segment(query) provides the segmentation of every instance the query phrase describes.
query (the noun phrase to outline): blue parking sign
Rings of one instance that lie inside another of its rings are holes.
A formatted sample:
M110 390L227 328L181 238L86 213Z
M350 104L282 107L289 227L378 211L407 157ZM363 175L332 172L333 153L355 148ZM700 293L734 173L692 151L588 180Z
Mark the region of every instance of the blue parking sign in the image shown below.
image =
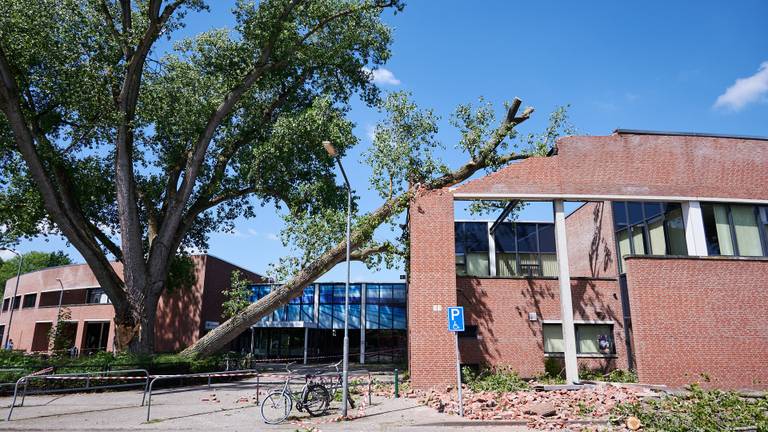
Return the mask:
M462 332L465 330L464 317L464 312L463 307L447 307L448 321L448 330L452 332Z

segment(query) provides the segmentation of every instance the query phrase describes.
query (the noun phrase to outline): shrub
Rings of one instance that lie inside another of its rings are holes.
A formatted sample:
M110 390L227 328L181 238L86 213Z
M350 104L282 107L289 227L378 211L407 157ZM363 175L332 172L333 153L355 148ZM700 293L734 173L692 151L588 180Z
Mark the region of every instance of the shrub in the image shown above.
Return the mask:
M697 385L692 385L690 394L686 396L669 396L659 399L619 405L615 407L612 414L620 416L621 421L630 415L636 417L641 421L644 431L662 431L671 432L694 431L711 432L735 429L741 427L756 427L758 431L768 431L768 399L744 399L736 393L717 390L705 391Z
M529 389L529 385L517 375L518 374L507 367L497 366L481 371L477 373L471 369L466 367L462 368L463 381L474 391L511 392Z

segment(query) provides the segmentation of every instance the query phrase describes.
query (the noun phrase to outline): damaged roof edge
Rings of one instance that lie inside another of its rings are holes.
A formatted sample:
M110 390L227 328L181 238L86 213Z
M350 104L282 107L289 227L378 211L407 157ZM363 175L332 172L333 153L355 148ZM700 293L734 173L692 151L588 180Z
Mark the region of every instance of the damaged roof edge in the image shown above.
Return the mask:
M613 131L613 134L642 135L674 136L710 137L715 138L741 139L750 140L755 140L768 141L768 137L745 135L718 134L714 133L681 132L669 131L654 131L648 130L626 129L618 128Z

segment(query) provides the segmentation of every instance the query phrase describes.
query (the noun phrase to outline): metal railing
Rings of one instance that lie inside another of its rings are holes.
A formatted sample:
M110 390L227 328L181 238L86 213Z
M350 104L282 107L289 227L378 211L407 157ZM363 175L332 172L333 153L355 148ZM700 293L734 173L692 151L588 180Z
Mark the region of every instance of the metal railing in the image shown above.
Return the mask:
M25 398L28 393L27 388L30 381L38 380L57 381L86 381L85 387L80 387L57 389L48 389L44 391L33 392L32 394L69 392L81 390L88 390L114 388L119 388L133 386L144 385L144 391L141 406L144 406L147 390L151 377L146 369L130 369L126 370L105 371L86 373L58 374L50 375L37 375L33 374L27 375L17 380L14 389L14 393L6 421L10 421L14 410L19 392L19 387L23 384L21 403L17 406L22 407L24 404ZM128 380L144 381L144 382L98 385L91 385L91 381L125 381ZM130 374L135 374L140 373L143 375L114 376L118 374Z
M146 421L150 421L151 415L151 407L154 388L154 384L159 381L166 380L192 378L200 378L207 379L207 387L211 388L211 378L249 376L257 379L255 383L241 383L237 385L255 385L256 389L256 403L258 404L262 385L277 384L284 384L284 380L285 374L265 373L251 369L249 370L225 371L195 374L163 375L153 376L148 386L146 398L147 413L146 417ZM367 376L368 398L368 404L371 404L372 377L370 371L364 370L351 371L350 376ZM290 380L298 382L305 379L298 374ZM264 378L277 377L282 378L278 381L264 381ZM314 375L319 377L325 375L331 376L332 372ZM357 382L353 385L360 385ZM201 385L195 387L203 386Z

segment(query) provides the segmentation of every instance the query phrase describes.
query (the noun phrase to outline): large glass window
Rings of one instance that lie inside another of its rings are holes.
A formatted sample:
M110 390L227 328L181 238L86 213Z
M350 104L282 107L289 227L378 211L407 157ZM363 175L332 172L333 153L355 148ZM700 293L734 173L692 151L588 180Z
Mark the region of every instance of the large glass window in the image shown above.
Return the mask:
M624 255L687 255L687 250L681 205L677 203L645 202L613 202L613 211L616 234L617 249L620 257L619 263L621 273L624 269Z
M290 300L288 304L275 310L270 316L265 317L260 321L299 321L314 322L314 301L315 289L313 284L304 289L304 292L299 296ZM273 286L266 284L251 286L251 293L250 301L255 302L269 294Z
M482 276L488 276L490 273L489 258L489 247L487 222L455 222L455 242L456 264L457 274L461 275Z
M555 250L555 237L553 224L516 222L518 223L501 223L494 232L494 237L496 256L496 276L506 277L521 276L535 277L539 276L554 277L558 275L557 260Z
M367 329L379 329L383 330L390 329L406 329L406 291L405 284L366 284L366 312L365 316Z
M31 294L24 295L22 308L31 308L35 307L37 295L38 294L35 293Z
M764 256L768 254L766 231L766 208L747 205L725 204L713 204L707 203L701 205L707 246L709 255L736 256Z
M320 318L319 327L324 328L343 329L345 316L344 314L345 296L346 284L319 284L320 299L319 300L319 312ZM361 317L361 290L362 288L360 284L351 284L349 288L349 329L359 329Z
M615 348L613 338L613 328L612 324L575 324L577 354L599 354L608 355L615 354ZM564 352L564 344L561 324L548 323L543 325L542 330L544 341L544 353L559 354Z
M110 302L105 292L102 288L89 288L86 293L86 303L91 304L106 304L110 303Z

